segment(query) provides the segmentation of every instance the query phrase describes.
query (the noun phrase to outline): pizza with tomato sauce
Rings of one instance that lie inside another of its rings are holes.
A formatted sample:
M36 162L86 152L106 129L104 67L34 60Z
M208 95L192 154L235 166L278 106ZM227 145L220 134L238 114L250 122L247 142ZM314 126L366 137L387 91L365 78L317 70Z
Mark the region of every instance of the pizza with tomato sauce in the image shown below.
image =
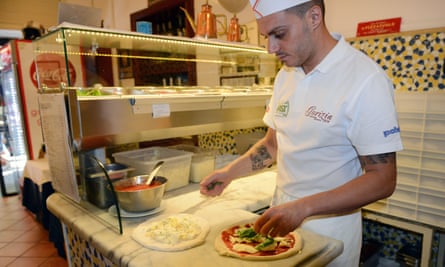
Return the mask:
M244 224L238 224L222 230L215 240L215 248L220 255L229 256L249 260L274 260L286 258L300 252L303 246L303 241L301 235L297 232L292 232L282 237L276 237L264 236L255 232L253 227L253 223L248 223Z

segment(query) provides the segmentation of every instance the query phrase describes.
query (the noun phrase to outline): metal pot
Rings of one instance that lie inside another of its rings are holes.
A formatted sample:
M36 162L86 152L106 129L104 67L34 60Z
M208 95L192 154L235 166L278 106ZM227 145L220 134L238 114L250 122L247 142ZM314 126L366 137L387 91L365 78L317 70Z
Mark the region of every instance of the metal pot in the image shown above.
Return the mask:
M113 186L117 196L120 207L124 210L128 212L142 212L154 209L160 207L161 202L163 198L165 190L165 185L167 182L167 178L160 176L155 176L153 181L159 185L147 187L139 190L125 191L122 189L126 188L139 185L145 185L149 175L140 175L132 177L113 182Z
M100 208L104 209L109 207L114 204L113 199L112 193L108 186L108 182L104 172L99 168L91 168L89 172L85 181L86 196L88 201ZM116 163L112 163L104 165L110 178L110 179L117 180L122 179L127 177L128 171L133 170L125 165Z

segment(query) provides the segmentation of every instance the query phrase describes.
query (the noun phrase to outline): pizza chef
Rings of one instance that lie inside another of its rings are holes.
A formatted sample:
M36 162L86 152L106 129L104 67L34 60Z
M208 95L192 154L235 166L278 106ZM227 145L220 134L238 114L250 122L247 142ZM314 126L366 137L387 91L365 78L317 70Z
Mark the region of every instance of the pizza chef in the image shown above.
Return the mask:
M267 38L269 52L274 53L283 64L275 79L274 92L263 119L268 128L267 134L243 155L223 168L215 171L200 182L201 193L210 196L217 196L235 179L265 168L276 162L277 166L277 183L271 206L255 223L255 230L263 234L284 235L300 226L344 242L344 252L328 266L358 266L361 246L361 207L391 195L396 186L396 151L403 150L394 102L392 83L381 68L364 54L351 47L341 35L329 33L324 20L325 6L323 0L250 0L253 11L257 19L259 32Z

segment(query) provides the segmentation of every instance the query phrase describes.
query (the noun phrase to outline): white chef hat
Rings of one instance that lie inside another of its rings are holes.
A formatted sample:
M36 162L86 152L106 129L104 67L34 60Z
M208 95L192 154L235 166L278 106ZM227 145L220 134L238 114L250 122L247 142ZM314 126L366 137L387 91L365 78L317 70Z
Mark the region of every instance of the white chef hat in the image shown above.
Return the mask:
M276 12L284 10L291 7L305 3L310 1L312 0L250 0L250 3L255 14L256 18L261 18Z

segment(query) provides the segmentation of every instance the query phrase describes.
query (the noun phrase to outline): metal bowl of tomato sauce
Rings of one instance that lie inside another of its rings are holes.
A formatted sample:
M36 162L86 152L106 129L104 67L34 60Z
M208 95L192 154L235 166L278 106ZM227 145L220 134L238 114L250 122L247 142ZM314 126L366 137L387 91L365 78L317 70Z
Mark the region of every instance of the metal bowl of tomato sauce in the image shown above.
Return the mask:
M168 180L164 177L160 176L155 176L152 182L148 186L146 182L150 175L140 175L113 182L113 186L117 196L120 207L124 210L130 212L142 212L151 210L159 207L163 198L165 190L165 186Z

